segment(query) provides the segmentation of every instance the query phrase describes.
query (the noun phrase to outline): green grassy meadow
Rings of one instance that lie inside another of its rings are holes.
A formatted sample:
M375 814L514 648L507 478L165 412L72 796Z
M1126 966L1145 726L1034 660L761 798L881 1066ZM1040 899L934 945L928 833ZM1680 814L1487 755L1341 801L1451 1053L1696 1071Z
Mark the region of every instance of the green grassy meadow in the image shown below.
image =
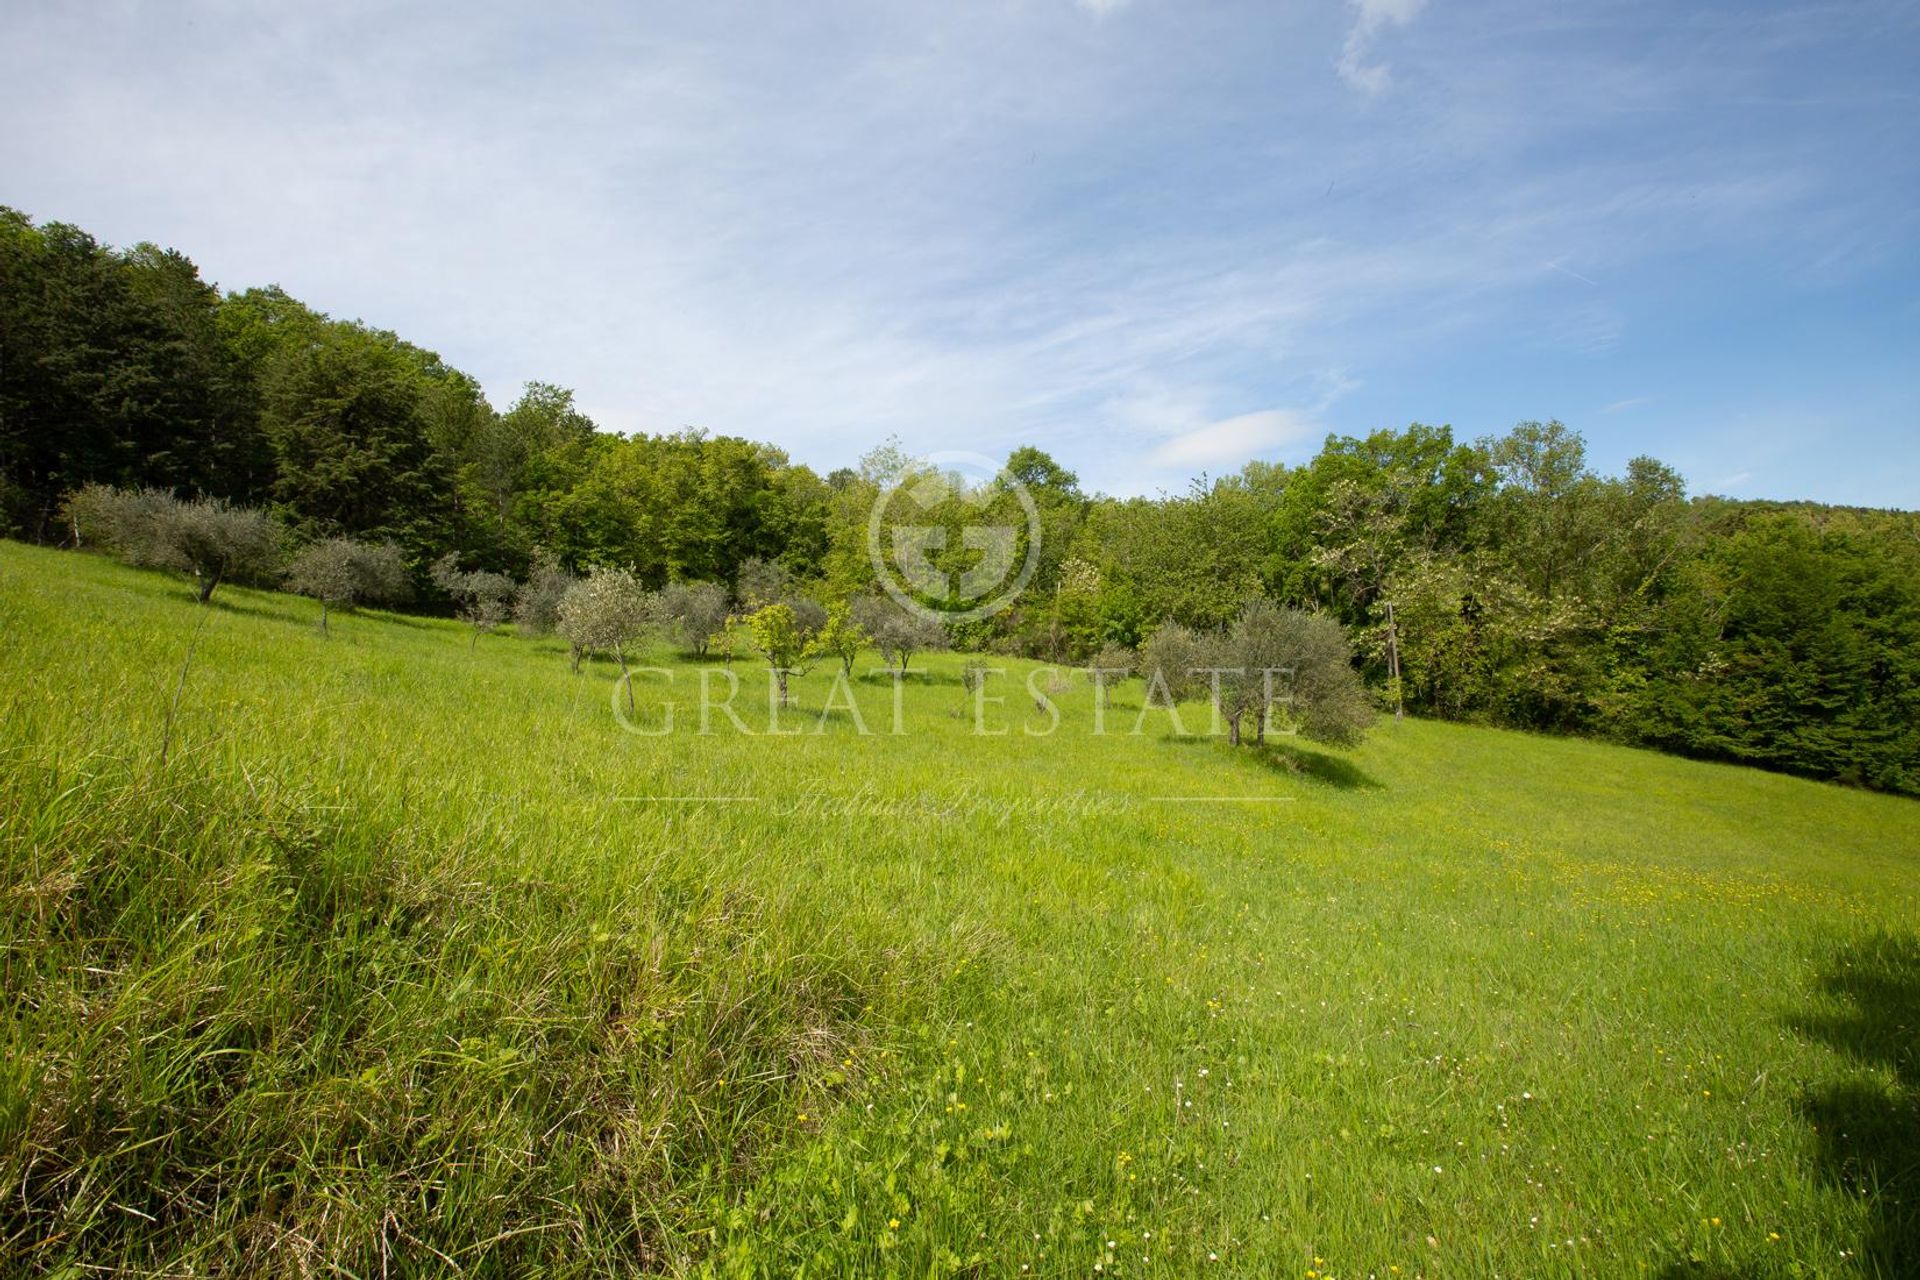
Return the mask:
M658 737L621 727L612 663L569 674L565 643L382 613L337 616L323 637L310 600L226 587L202 610L184 583L90 557L0 543L0 916L7 1014L0 1066L0 1274L395 1275L1561 1276L1911 1275L1920 1255L1920 806L1913 801L1608 746L1430 722L1383 722L1350 754L1290 743L1236 751L1141 712L1138 681L1116 690L1100 736L1088 681L1063 675L1057 730L1024 687L1033 664L1002 659L981 735L954 654L916 659L895 726L889 680L856 679L863 735L821 666L797 682L790 737L699 726L697 666L660 651L636 686L637 728L674 727ZM765 729L766 670L738 659L740 717Z

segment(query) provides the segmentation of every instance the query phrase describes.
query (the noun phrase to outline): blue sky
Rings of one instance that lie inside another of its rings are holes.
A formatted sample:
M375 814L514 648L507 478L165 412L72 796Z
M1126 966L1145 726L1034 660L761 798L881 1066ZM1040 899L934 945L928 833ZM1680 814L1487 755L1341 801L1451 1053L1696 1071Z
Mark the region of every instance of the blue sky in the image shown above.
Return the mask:
M1468 438L1555 416L1583 432L1603 469L1648 452L1680 468L1694 491L1920 507L1920 8L1909 2L1772 6L1375 0L1207 5L1191 0L455 6L395 14L378 4L39 5L6 0L0 51L0 201L123 243L148 238L184 249L223 287L275 282L324 310L393 328L477 375L500 406L529 378L566 384L604 427L656 431L691 425L773 441L824 471L893 434L921 452L1040 444L1107 492L1149 492L1258 457L1303 461L1325 434L1432 421Z

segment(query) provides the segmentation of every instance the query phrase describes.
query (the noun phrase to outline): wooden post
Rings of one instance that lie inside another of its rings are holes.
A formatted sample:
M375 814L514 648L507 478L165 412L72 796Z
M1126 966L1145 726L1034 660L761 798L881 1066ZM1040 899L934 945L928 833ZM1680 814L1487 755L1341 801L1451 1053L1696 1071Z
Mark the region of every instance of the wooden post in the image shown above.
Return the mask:
M1401 685L1401 675L1397 644L1397 632L1392 602L1386 602L1387 619L1387 653L1389 665L1390 677L1393 682L1396 701L1395 710L1395 721L1404 719L1404 700Z

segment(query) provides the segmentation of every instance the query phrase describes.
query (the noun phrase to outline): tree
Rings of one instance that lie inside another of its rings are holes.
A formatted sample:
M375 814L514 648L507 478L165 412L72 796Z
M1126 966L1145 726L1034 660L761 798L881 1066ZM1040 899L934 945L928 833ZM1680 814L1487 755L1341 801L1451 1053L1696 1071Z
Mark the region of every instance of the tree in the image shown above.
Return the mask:
M781 600L794 614L796 624L804 640L811 642L828 623L828 609L810 596L790 592Z
M1280 480L1247 472L1248 482L1275 492L1263 574L1270 594L1284 603L1330 607L1341 621L1351 624L1365 620L1391 568L1409 553L1464 549L1473 544L1493 481L1484 448L1454 444L1450 428L1413 424L1403 431L1379 430L1362 437L1329 436L1315 459Z
M1228 728L1229 742L1239 746L1247 717L1253 717L1255 742L1263 741L1276 704L1284 708L1289 726L1305 737L1341 745L1357 741L1372 716L1365 689L1351 662L1351 651L1344 630L1329 617L1281 607L1262 597L1249 601L1229 627L1198 631L1169 622L1153 634L1142 654L1142 672L1149 677L1149 694L1157 683L1176 701L1206 693Z
M1557 421L1521 423L1503 438L1482 442L1501 484L1494 507L1500 541L1507 558L1519 567L1525 584L1548 603L1578 580L1608 536L1599 480L1586 466L1584 438Z
M558 626L560 603L569 588L579 579L563 567L553 555L543 549L536 549L527 579L519 588L514 601L514 619L518 628L528 635L548 635Z
M1141 658L1135 652L1118 644L1108 643L1093 656L1090 663L1090 670L1100 673L1096 683L1103 706L1110 704L1112 684L1133 674Z
M294 556L286 571L286 588L321 602L320 629L327 632L329 610L349 611L363 604L398 604L412 598L412 583L403 554L394 543L372 545L345 538L330 538L309 545Z
M736 594L744 610L753 613L771 604L782 601L788 593L791 575L780 563L753 556L741 564L738 573Z
M1059 570L1046 643L1049 657L1084 657L1093 652L1103 638L1101 603L1103 588L1102 576L1098 567L1084 559L1075 557L1064 560Z
M662 620L668 622L677 633L684 650L698 658L706 655L714 637L725 625L729 611L729 602L725 588L710 582L669 583L659 594L659 604Z
M1033 446L1020 446L1010 453L1003 469L1004 474L1036 495L1051 494L1076 501L1082 498L1077 475L1064 468L1049 454Z
M632 571L622 568L594 567L585 578L575 582L564 595L559 608L559 632L572 643L572 667L577 673L581 657L589 651L612 652L619 664L627 691L629 711L634 709L631 675L625 656L626 648L640 638L654 621L653 600Z
M278 565L284 530L266 513L210 498L182 500L160 489L126 490L94 485L85 487L68 502L67 518L80 537L100 542L119 553L130 564L182 573L195 579L199 601L204 604L223 581L258 580L268 577Z
M54 222L37 227L24 215L0 206L0 495L0 530L42 540L55 534L54 515L62 498L89 483L154 487L189 496L221 496L242 504L258 498L265 453L255 427L252 387L223 342L218 323L220 296L184 255L147 244L116 252L78 228Z
M1230 727L1230 742L1240 742L1240 716L1255 715L1255 741L1263 741L1275 704L1284 706L1290 726L1309 739L1339 745L1357 743L1373 716L1364 686L1353 666L1351 649L1344 630L1330 617L1277 606L1266 599L1251 601L1225 636L1219 655L1220 664L1231 669L1219 685Z
M774 603L761 608L748 617L750 640L766 659L776 681L780 703L784 705L789 702L788 683L790 675L806 673L806 661L811 655L808 638L801 628L792 607L784 603Z
M444 514L454 502L451 463L432 446L426 403L432 379L423 374L413 353L393 337L330 321L314 342L277 351L263 378L263 423L278 460L273 496L299 533L393 539L421 560L448 543Z
M430 573L434 584L456 604L457 616L474 628L469 647L475 646L480 635L496 629L508 616L510 603L516 594L516 583L506 575L489 571L464 571L459 568L457 553L449 552L433 564Z
M869 638L860 623L853 618L851 606L844 600L828 607L825 622L813 638L812 647L815 652L839 659L844 675L852 676L853 665L862 649L869 642Z
M1185 625L1169 620L1156 629L1142 648L1138 668L1141 675L1147 679L1149 697L1156 686L1175 702L1183 701L1196 695L1205 686L1198 673L1211 660L1202 635Z
M946 644L946 632L937 620L907 609L884 597L859 597L852 601L851 614L889 665L898 673L905 674L913 653L941 648Z

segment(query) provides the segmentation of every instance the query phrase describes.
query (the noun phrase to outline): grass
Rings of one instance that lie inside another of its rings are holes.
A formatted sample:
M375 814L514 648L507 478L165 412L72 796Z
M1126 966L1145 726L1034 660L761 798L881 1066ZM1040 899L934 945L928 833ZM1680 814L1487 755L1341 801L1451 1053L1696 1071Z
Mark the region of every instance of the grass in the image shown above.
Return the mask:
M1283 741L1261 752L1176 735L1125 686L1097 737L1085 680L1068 680L1055 733L1008 661L979 735L956 655L933 655L902 688L897 736L886 679L854 681L865 736L820 668L797 683L796 737L698 732L698 674L662 651L636 688L641 728L677 700L673 732L649 737L620 727L610 665L569 675L563 644L380 614L338 617L322 637L311 602L227 587L202 611L182 584L91 558L0 543L0 921L8 1018L0 1070L0 1272L322 1275L927 1274L1090 1276L1899 1275L1920 1259L1920 804L1614 747L1428 722L1384 723L1349 754ZM765 727L765 672L740 661L742 719Z

